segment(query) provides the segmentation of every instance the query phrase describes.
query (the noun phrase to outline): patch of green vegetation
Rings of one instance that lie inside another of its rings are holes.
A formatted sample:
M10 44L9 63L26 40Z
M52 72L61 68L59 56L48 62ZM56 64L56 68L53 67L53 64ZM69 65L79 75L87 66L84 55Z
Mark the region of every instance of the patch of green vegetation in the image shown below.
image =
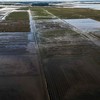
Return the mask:
M42 33L41 36L48 38L53 37L66 36L64 35L69 34L73 36L78 36L79 34L72 30L68 29L64 30L65 29L55 29L57 30L53 30L47 31Z
M16 10L29 10L29 7L22 7L18 9Z
M57 8L45 7L47 8L43 8L45 9L57 16L61 18L73 19L78 18L91 18L97 20L99 20L100 22L100 11L99 10L95 10L83 8Z
M2 21L0 25L0 32L29 32L30 31L29 18L28 12L13 12L7 16L5 21Z
M32 12L33 10L36 17L37 16L49 16L51 15L46 12L46 10L45 12L43 8L39 7L32 7L30 8Z
M13 13L9 14L10 15L6 17L6 20L29 20L29 17L28 12L11 12Z
M47 37L55 37L64 36L66 32L66 30L60 30L56 29L58 30L53 30L45 32L43 32L42 36Z
M9 21L4 21L6 22L1 22L0 27L0 32L29 32L30 30L29 22L28 21L24 22L26 21L13 21L15 22Z
M35 20L39 20L46 19L55 19L50 16L37 16L39 17L34 17Z
M74 10L76 9L70 8L46 8L48 11L61 18L81 18L79 17L83 18L85 17L76 13L77 11L78 13L78 9ZM45 8L44 7L44 9L45 9Z

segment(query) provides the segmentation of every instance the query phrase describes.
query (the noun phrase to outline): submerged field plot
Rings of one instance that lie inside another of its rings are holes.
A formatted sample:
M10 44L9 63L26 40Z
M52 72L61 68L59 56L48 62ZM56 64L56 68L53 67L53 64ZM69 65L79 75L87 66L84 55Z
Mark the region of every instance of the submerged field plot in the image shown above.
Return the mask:
M87 33L87 32L91 32L100 31L100 22L92 19L86 18L88 19L65 19L66 22L74 26L78 29Z

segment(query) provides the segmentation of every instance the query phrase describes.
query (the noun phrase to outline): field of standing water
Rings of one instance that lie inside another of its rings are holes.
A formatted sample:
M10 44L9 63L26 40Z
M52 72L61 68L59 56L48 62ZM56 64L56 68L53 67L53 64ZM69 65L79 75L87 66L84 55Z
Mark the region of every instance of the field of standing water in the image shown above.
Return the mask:
M1 19L0 26L0 100L100 100L100 21L100 11L98 10L79 8L67 8L45 7L21 7L14 9L10 12L4 15L3 19ZM0 10L1 14L3 12ZM4 11L7 12L9 11Z

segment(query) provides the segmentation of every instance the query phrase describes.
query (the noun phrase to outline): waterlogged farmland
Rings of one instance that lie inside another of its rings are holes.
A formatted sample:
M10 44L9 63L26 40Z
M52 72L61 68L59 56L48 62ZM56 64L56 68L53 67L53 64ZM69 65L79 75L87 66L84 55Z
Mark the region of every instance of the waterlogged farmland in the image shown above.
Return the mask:
M31 11L29 10L18 10L18 11L14 9L13 11L6 15L4 15L4 17L6 16L5 20L3 19L1 19L0 26L0 100L47 100L47 96L45 92L45 88L43 84L41 76L39 63L37 51L36 46L37 46L36 41L34 36L33 38L34 32L30 30L35 27L30 24L32 20L31 17ZM7 12L6 10L5 12ZM7 11L7 8L6 9Z
M0 99L3 100L100 100L100 30L100 26L96 27L97 23L99 23L100 11L98 10L94 10L81 8L67 8L45 7L17 7L11 8L7 7L12 10L8 11L6 7L1 11L0 9L0 14L4 14L0 21L0 94L1 92ZM89 19L87 27L81 22ZM94 24L91 29L90 23ZM78 20L82 20L79 22L73 22ZM4 9L6 13L3 13ZM89 26L89 32L87 30ZM80 26L81 28L77 27Z
M96 20L99 20L99 11L87 9L57 8L44 7L38 9L40 12L42 8L44 12L53 16L49 19L45 17L45 19L43 18L39 19L40 15L39 16L33 8L33 19L35 19L36 26L37 32L38 43L42 62L42 68L43 68L46 79L48 91L49 92L50 100L99 100L100 98L100 60L99 62L100 56L100 45L99 47L100 40L95 37L89 34L99 34L100 32L98 29L96 32L96 30L90 33L84 32L80 30L75 26L74 26L66 21L65 22L65 18L72 20L70 19L88 18L92 18ZM36 19L35 15L36 16L38 17ZM98 45L97 43L98 40Z
M100 31L100 22L92 19L86 18L88 19L67 19L69 20L65 19L66 22L74 26L78 29L87 33L87 32L91 32Z

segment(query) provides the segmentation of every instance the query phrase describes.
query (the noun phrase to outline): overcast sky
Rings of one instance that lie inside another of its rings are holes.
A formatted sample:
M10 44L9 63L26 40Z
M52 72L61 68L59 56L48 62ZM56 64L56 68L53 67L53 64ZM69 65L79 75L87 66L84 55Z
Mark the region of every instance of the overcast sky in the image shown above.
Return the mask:
M0 1L66 1L66 0L0 0ZM67 0L68 1L68 0ZM70 1L71 1L71 0Z
M57 0L0 0L1 1L59 1ZM60 0L62 1L64 0Z
M77 1L75 0L0 0L1 1Z

